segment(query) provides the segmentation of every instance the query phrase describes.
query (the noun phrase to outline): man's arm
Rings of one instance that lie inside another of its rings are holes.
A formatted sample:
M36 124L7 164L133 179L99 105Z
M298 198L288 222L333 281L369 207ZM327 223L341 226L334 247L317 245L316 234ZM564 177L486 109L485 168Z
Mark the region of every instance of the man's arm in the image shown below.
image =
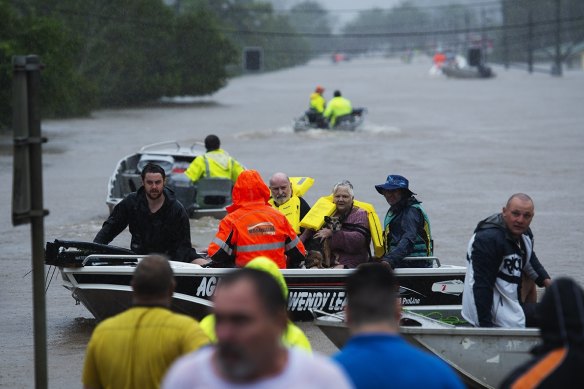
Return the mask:
M194 182L200 179L204 172L205 168L204 163L203 156L197 156L191 163L187 169L184 173L190 180Z
M235 267L235 254L233 244L231 243L233 239L234 231L229 223L224 218L219 225L218 232L211 242L208 247L208 255L212 261L211 267Z
M172 235L171 241L169 244L168 254L171 259L174 259L179 261L188 262L197 257L191 243L190 228L190 224L188 216L185 209L180 203L176 202L174 205L175 209L173 210L174 214L172 223L176 229Z
M395 268L401 260L409 255L413 252L415 242L417 238L419 227L424 222L422 214L420 210L413 207L409 207L403 210L404 214L401 220L401 226L403 233L401 238L394 249L390 253L385 255L382 259L390 263Z
M306 258L306 250L303 243L295 233L293 237L289 237L286 239L285 252L287 259L287 268L299 268L301 264Z
M479 232L475 235L471 250L471 262L469 265L473 267L474 281L473 291L474 297L474 302L476 307L479 324L482 327L493 327L491 311L493 306L493 290L502 258L501 250L499 248L500 244L494 235L498 231L491 230Z
M131 199L128 197L115 206L111 214L103 224L101 229L94 238L93 243L108 244L128 226L129 218L129 214L131 211L132 206L130 203Z
M533 250L531 257L525 267L525 269L530 276L530 278L534 279L535 283L540 287L547 287L551 283L551 279L549 275L539 260L537 256Z

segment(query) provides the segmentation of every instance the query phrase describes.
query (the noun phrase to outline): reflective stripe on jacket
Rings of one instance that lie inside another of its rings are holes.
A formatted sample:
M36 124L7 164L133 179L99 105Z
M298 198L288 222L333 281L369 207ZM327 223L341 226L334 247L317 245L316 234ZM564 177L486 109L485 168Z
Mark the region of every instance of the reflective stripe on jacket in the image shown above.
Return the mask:
M287 219L282 213L272 208L268 203L270 192L268 188L257 171L247 170L241 174L234 187L232 195L233 204L227 208L229 214L220 222L218 232L208 248L208 255L215 261L224 263L228 261L239 267L245 266L249 261L259 256L265 256L271 259L281 268L287 268L287 258L297 264L305 257L306 251Z
M214 177L231 179L234 183L245 168L225 151L221 149L210 151L201 156L196 157L191 163L184 174L192 180L190 181L196 181L203 177L206 178Z

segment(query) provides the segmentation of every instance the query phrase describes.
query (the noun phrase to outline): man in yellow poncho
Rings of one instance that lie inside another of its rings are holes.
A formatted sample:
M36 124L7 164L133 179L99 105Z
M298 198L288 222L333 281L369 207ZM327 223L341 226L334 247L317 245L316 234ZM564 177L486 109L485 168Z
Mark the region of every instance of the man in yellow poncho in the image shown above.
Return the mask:
M288 288L284 278L280 270L273 260L266 257L261 256L252 260L245 266L254 269L264 271L272 275L281 287L283 293L286 299L288 298ZM311 346L309 341L303 331L289 320L287 329L282 338L283 344L288 347L298 347L311 353ZM211 313L200 322L200 326L212 342L216 342L217 340L215 329L215 316Z

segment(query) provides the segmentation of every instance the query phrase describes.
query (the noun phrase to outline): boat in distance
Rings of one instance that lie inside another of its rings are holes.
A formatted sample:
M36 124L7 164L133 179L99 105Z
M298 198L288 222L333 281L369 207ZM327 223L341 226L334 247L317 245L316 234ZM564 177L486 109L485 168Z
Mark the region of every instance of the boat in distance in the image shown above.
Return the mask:
M108 182L106 203L111 213L115 205L119 203L125 196L137 190L142 186L141 172L146 163L154 163L160 166L165 170L166 178L166 186L172 190L176 198L186 209L190 217L196 218L206 216L222 218L227 214L225 207L231 204L231 192L233 184L230 179L220 178L202 178L194 184L184 173L194 159L203 156L206 150L202 142L196 142L189 146L184 146L175 141L168 141L144 146L137 152L121 159L118 163Z
M136 265L142 257L122 248L86 242L56 240L47 243L45 251L45 264L57 267L60 271L63 286L71 291L73 298L84 305L98 321L121 312L131 306L131 294L130 281ZM283 269L282 272L289 288L288 310L290 318L295 321L313 321L311 310L316 309L331 313L342 312L345 302L345 292L344 288L346 277L354 270L346 269ZM462 288L466 269L461 266L442 265L436 258L432 258L436 267L430 268L397 269L396 274L400 283L400 298L403 306L417 306L449 308L461 306L462 298ZM206 268L190 263L171 261L177 285L174 293L172 305L173 310L201 319L210 312L212 306L211 299L217 284L223 275L234 268Z

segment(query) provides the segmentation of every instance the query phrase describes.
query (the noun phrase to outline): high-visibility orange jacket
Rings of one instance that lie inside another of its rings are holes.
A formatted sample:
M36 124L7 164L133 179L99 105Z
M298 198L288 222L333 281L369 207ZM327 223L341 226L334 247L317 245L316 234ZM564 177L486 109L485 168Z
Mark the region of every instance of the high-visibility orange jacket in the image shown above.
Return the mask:
M213 266L234 266L243 267L250 261L258 256L265 256L273 260L280 268L297 267L307 254L304 246L295 233L293 228L283 214L269 205L270 191L256 170L246 170L241 173L234 186L232 194L233 205L227 207L228 215L220 222L217 234L208 247L208 254L213 261Z

